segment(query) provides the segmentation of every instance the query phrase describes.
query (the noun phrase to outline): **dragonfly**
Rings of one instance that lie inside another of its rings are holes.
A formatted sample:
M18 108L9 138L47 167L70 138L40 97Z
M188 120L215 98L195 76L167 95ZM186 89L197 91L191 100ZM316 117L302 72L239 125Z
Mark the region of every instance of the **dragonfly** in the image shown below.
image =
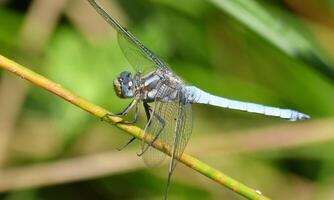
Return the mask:
M156 166L162 163L166 156L166 154L155 149L153 143L160 141L170 147L170 163L169 163L167 184L165 194L166 200L173 172L177 164L177 158L181 157L186 147L192 132L192 104L205 104L219 107L277 117L293 121L309 119L309 116L300 112L289 109L284 109L247 102L239 101L217 96L204 91L197 87L191 85L187 85L184 80L173 72L167 63L145 46L132 34L114 18L110 15L94 0L87 0L91 5L117 32L118 43L125 57L135 70L135 74L132 75L130 71L123 71L113 82L115 92L117 96L124 99L129 97L133 101L125 108L123 112L116 114L107 113L105 117L114 116L123 117L128 115L134 108L134 116L132 121L122 121L118 123L137 123L140 104L143 105L147 119L147 123L143 129L143 139L141 145L141 151L138 155L143 157L144 162L149 166ZM132 138L124 147L131 143L136 138Z

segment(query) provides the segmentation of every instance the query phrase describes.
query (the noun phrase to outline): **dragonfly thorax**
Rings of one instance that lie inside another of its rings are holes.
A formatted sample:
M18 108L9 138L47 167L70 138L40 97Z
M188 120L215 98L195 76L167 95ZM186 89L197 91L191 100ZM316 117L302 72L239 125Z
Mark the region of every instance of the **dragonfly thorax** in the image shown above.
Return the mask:
M131 98L135 96L136 86L136 82L137 82L130 72L126 71L122 72L121 72L119 76L114 80L114 88L116 95L120 97L121 98Z

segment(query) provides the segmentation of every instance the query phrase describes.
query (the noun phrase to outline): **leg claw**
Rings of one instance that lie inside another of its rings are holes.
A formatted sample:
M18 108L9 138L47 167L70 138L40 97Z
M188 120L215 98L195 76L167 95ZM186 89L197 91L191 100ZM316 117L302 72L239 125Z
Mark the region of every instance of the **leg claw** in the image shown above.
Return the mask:
M115 125L119 123L123 123L123 121L121 121L115 122L110 119L110 117L119 117L119 116L114 114L108 113L107 113L102 117L99 119L102 121L104 121L112 124Z

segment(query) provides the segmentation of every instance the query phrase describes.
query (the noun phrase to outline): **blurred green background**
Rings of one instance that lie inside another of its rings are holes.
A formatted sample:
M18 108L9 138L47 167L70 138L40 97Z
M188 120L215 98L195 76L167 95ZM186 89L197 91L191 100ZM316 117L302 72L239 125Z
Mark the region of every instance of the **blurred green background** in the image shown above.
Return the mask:
M174 71L188 82L214 94L236 99L298 110L311 115L312 119L306 122L291 122L279 119L202 105L193 105L194 131L186 151L232 177L274 199L314 200L333 199L334 193L334 0L276 0L272 1L256 0L188 0L180 1L158 0L100 0L107 11L122 22L140 40L169 63ZM136 142L121 152L114 150L126 143L130 136L49 93L0 69L0 200L82 199L163 199L168 167L167 163L158 168L148 169L136 154L140 149L140 142ZM130 101L118 99L113 90L112 81L121 71L131 68L118 47L115 31L83 0L0 0L0 53L40 73L94 103L102 106L115 113L120 112ZM179 163L174 175L169 195L170 199L244 199L238 195Z

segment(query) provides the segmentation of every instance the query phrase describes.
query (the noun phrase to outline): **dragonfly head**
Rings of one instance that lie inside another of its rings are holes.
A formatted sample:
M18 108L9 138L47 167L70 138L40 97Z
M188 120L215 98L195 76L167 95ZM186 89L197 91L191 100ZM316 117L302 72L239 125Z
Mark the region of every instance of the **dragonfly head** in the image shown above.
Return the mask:
M125 71L121 73L120 74L114 81L114 89L116 93L116 95L120 97L121 98L130 98L134 97L135 93L135 81L130 72L126 71Z

